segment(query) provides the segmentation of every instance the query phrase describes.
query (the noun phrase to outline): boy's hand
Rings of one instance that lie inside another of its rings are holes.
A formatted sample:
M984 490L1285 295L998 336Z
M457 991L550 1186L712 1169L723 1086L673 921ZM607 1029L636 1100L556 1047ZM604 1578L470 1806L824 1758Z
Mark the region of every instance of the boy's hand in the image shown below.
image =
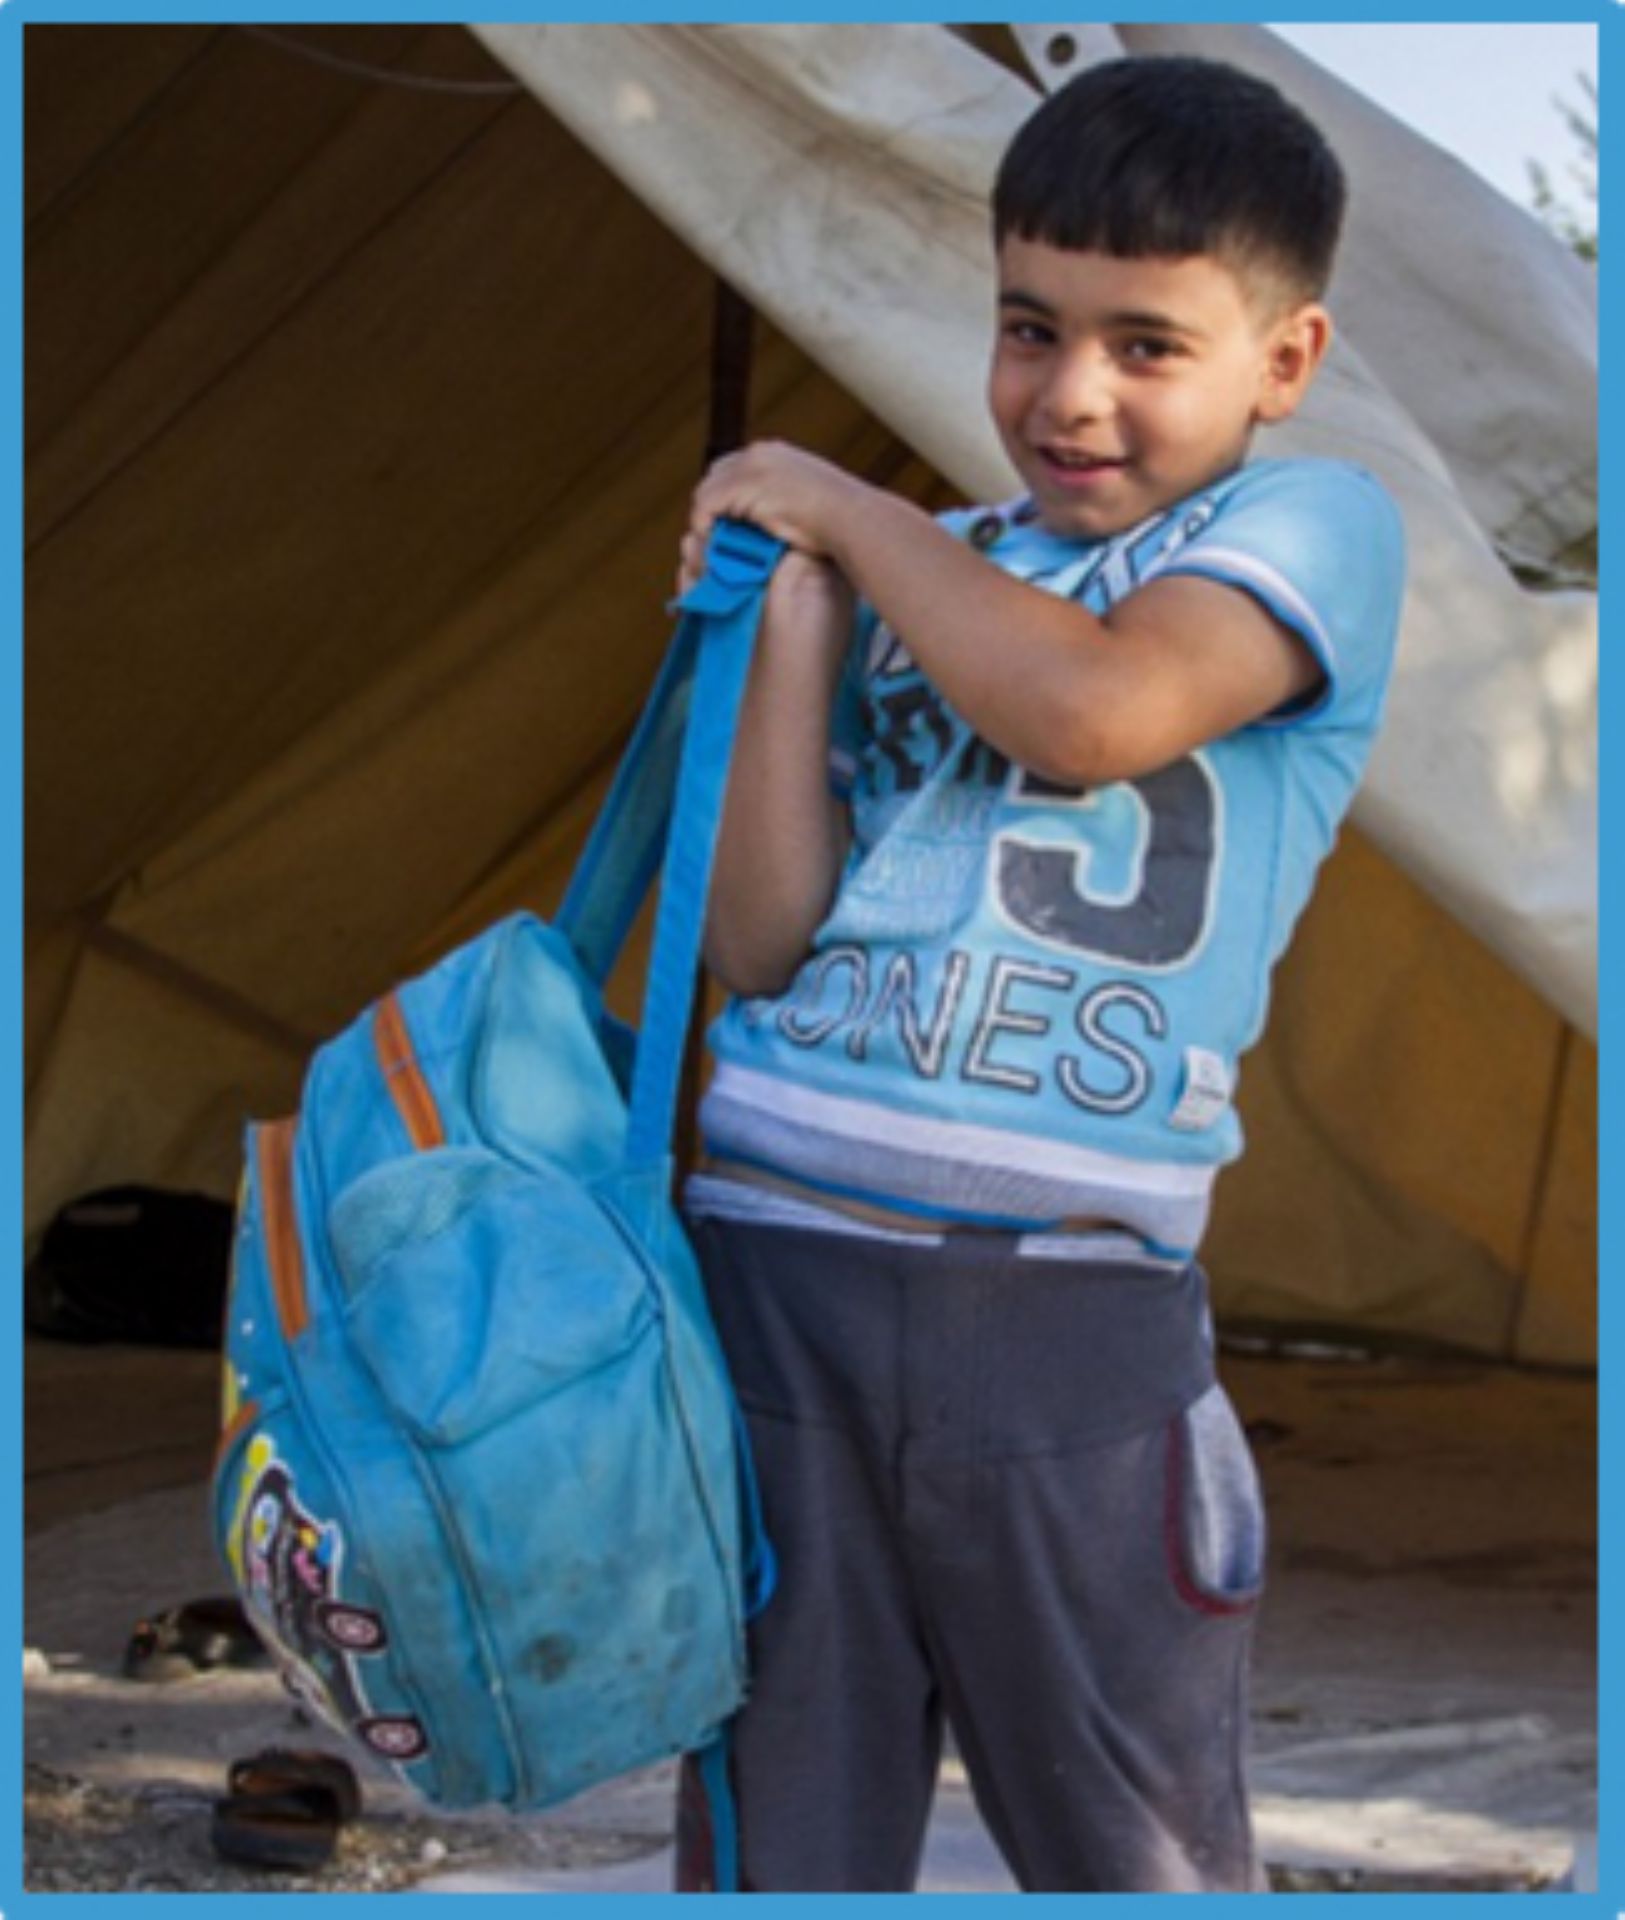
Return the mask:
M834 557L842 518L872 489L827 461L781 442L759 442L714 462L692 497L688 529L680 545L679 592L686 591L702 573L706 543L714 520L725 517L747 520L806 554L821 558Z

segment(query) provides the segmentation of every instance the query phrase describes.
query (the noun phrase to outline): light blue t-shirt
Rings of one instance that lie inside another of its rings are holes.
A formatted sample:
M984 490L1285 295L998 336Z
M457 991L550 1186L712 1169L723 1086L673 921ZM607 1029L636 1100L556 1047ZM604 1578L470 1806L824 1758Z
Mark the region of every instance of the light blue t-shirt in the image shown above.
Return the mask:
M1008 571L1103 613L1152 576L1201 575L1249 592L1313 650L1325 679L1310 697L1147 775L1094 790L1070 791L1026 773L977 736L928 683L899 637L870 613L861 621L835 715L832 766L850 792L854 839L834 907L783 995L733 1001L711 1033L718 1066L700 1118L709 1150L829 1191L923 1213L1031 1228L1081 1216L1122 1221L1164 1252L1191 1253L1201 1239L1216 1170L1242 1150L1233 1097L1238 1057L1263 1027L1269 979L1355 789L1380 719L1396 638L1404 572L1403 532L1395 506L1370 474L1339 461L1280 460L1247 465L1124 534L1084 544L1045 532L1026 504L946 516L946 523Z

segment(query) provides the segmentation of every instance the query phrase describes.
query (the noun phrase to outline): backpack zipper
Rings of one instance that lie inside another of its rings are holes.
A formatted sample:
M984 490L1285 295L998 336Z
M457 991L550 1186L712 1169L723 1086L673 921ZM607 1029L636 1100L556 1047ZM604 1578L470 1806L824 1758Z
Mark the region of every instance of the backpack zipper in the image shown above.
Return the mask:
M265 1240L274 1301L284 1342L292 1342L302 1335L309 1322L308 1296L293 1193L293 1154L297 1122L292 1117L257 1127L255 1137Z
M372 1024L374 1047L384 1082L414 1148L422 1152L445 1145L444 1125L434 1096L418 1062L397 992L390 992L376 1004Z

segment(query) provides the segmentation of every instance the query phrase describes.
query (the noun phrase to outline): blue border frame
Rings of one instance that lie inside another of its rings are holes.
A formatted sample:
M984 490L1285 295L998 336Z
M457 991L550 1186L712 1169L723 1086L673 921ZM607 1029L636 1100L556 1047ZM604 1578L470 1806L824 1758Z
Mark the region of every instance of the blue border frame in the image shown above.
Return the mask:
M7 453L3 471L3 507L20 540L22 515L22 28L29 23L301 22L315 10L283 0L257 7L171 3L136 10L110 5L0 0L0 211L11 268L0 292L0 363L5 369ZM0 644L8 690L0 755L7 787L1 808L7 929L5 982L16 1013L5 1038L9 1082L15 1090L4 1110L4 1149L15 1171L5 1187L1 1227L13 1248L21 1247L21 771L22 765L21 670L22 592L20 567L5 569ZM21 1647L21 1345L15 1300L5 1334L6 1370L0 1401L10 1578L0 1582L1 1642ZM9 1724L14 1737L0 1746L0 1793L16 1813L0 1831L0 1920L37 1908L53 1915L100 1907L108 1901L168 1896L32 1895L20 1893L21 1682L12 1668ZM1341 22L1529 21L1540 11L1531 5L1482 4L1473 5L1342 5L1330 16ZM1173 9L1130 2L1115 17L1136 20L1325 19L1326 12L1308 7L1226 8L1207 0ZM1621 1817L1612 1766L1620 1707L1617 1648L1604 1631L1600 1687L1603 1807ZM1555 18L1599 26L1599 85L1606 93L1625 26L1625 0L1604 0L1593 8L1565 7ZM983 20L975 7L829 6L819 13L826 19ZM1610 994L1604 992L1600 1118L1604 1143L1617 1137L1622 1077L1611 1046ZM420 5L368 5L351 2L321 21L438 23L443 13ZM1601 1398L1602 1511L1607 1514L1625 1430L1625 1413ZM1579 1897L1612 1915L1625 1906L1624 1842L1613 1847L1603 1839L1600 1892ZM1609 1271L1621 1231L1619 1193L1603 1182L1598 1273ZM187 1895L187 1914L257 1912L249 1895ZM1602 1289L1601 1350L1610 1375L1616 1364L1622 1314ZM1620 1530L1603 1531L1602 1593L1619 1593ZM1613 468L1615 382L1604 376L1604 485ZM804 19L808 9L784 5L722 12L721 18ZM691 18L682 10L654 7L591 16L656 21ZM481 20L529 19L536 12L509 2L480 10ZM1603 246L1603 312L1611 312L1615 263L1611 242ZM1603 846L1613 846L1618 795L1604 789ZM1392 1902L1462 1903L1482 1896L1389 1895ZM1620 553L1620 537L1604 524L1604 571ZM603 1903L641 1905L649 1896L593 1896L595 1915ZM1604 140L1604 207L1611 205L1611 142ZM343 1895L269 1896L332 1905ZM1604 680L1603 727L1610 730L1612 697ZM1603 957L1608 962L1609 905L1604 897ZM844 1905L880 1903L887 1896L847 1896ZM1023 17L1064 19L1062 11L1044 8ZM1333 1896L1273 1896L1317 1905ZM1129 1896L1099 1896L1126 1912Z

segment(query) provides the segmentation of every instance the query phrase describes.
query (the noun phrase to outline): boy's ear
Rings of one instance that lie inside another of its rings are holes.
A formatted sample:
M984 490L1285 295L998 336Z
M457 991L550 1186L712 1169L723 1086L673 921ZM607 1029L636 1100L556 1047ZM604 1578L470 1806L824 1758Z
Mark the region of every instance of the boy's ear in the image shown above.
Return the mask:
M1297 409L1324 358L1333 337L1333 323L1328 310L1318 302L1307 302L1287 314L1271 328L1266 344L1255 416L1263 424L1284 420Z

